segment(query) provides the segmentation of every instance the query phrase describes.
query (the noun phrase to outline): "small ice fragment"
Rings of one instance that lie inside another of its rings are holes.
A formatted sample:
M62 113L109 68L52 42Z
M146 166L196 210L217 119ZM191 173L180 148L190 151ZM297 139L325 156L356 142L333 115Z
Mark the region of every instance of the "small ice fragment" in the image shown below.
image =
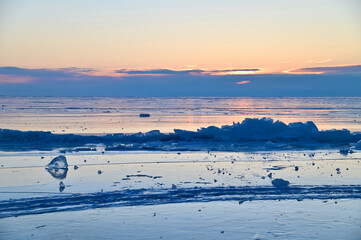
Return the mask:
M272 181L272 185L277 188L283 189L284 188L288 188L289 183L290 183L289 181L278 178L273 180Z
M244 200L240 200L239 203L240 206L242 204L246 201Z
M68 166L67 161L65 157L65 156L60 155L60 156L54 158L47 166L48 169L58 169L67 168Z
M361 140L359 140L356 144L355 149L357 150L361 150Z
M140 112L139 117L143 118L144 117L150 117L150 114L145 113L141 113Z
M343 149L340 149L339 153L340 151L340 154L347 156L349 152L349 149L347 148Z
M59 192L63 192L65 188L65 184L61 181L59 184Z

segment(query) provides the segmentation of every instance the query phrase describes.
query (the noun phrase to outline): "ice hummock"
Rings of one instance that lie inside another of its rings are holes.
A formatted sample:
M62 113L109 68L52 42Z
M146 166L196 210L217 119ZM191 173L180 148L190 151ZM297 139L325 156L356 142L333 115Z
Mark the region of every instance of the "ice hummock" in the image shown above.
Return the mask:
M361 133L351 133L348 129L319 131L317 127L313 122L309 121L305 123L298 122L286 124L280 121L275 121L270 118L247 118L241 123L234 123L231 125L225 125L221 127L211 126L192 131L178 129L174 129L174 133L162 133L158 130L154 130L146 133L124 134L120 133L101 136L66 134L52 134L51 132L33 131L26 132L6 129L0 129L0 143L2 149L27 147L26 148L38 149L73 146L81 146L87 144L105 144L108 151L115 150L164 150L168 151L193 150L204 150L235 151L242 150L246 148L265 150L280 149L290 149L301 148L305 149L322 148L338 148L341 146L347 147L355 145L361 138ZM358 143L355 148L361 148Z

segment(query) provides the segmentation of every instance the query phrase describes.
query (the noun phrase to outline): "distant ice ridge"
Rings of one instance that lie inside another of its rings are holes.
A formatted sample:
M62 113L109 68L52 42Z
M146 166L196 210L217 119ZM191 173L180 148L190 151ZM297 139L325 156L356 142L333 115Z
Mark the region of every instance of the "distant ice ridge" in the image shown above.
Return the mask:
M287 124L280 121L275 121L271 118L253 119L247 118L241 123L233 123L233 125L225 125L221 127L210 126L205 128L201 128L196 131L191 131L175 129L173 133L162 133L158 130L154 130L146 133L124 134L120 133L116 134L110 134L103 136L87 136L71 134L52 134L51 132L35 131L30 131L26 132L14 130L0 129L0 142L3 150L11 148L21 148L25 147L33 149L61 147L103 143L108 151L133 150L156 150L177 151L186 150L190 151L195 150L204 150L235 151L247 149L260 149L258 150L305 148L328 148L344 146L353 147L357 142L361 140L361 133L351 133L348 129L319 131L317 127L313 122L309 121L305 123L298 122Z

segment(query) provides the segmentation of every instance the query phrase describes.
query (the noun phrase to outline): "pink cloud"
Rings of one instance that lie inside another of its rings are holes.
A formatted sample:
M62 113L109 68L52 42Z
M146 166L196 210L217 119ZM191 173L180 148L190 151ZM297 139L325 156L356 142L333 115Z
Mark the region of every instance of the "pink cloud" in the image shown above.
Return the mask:
M25 83L30 82L34 80L35 80L35 78L28 76L22 76L6 74L0 74L0 84L5 83Z
M246 80L244 81L237 82L235 83L241 85L250 83L250 81Z
M361 73L361 65L345 65L341 66L335 66L315 67L310 67L294 69L284 71L284 73L297 74L340 74L345 73L343 74L357 73Z

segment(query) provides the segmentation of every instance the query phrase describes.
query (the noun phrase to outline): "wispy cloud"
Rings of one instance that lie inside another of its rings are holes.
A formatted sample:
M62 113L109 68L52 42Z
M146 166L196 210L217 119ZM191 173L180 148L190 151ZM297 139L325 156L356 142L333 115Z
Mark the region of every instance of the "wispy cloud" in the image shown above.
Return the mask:
M73 67L69 68L47 69L31 69L15 67L0 67L0 74L2 75L0 83L5 82L11 83L32 81L34 80L46 78L50 80L81 80L88 76L88 78L95 77L108 77L114 79L118 79L126 77L143 76L156 76L160 77L165 76L208 76L231 75L241 75L258 73L262 70L258 68L232 69L215 69L211 70L205 69L132 69L104 69L82 68L77 68Z
M313 64L313 63L317 64L321 64L330 62L334 59L330 58L327 58L329 59L314 60L309 60L308 62Z
M162 69L154 69L136 70L122 69L115 72L120 73L125 73L129 75L176 75L181 74L179 75L188 74L199 74L205 72L202 70L197 69L185 70L180 70Z
M361 73L361 65L349 65L345 66L338 66L318 67L310 67L294 69L288 70L284 72L286 73L299 74L343 74L341 73L348 74Z
M0 72L1 78L0 83L22 83L39 80L45 79L50 80L76 80L83 75L84 69L71 68L55 69L31 69L15 67L0 67Z
M256 68L247 68L245 69L218 69L214 70L200 69L142 69L133 70L131 69L121 69L116 71L116 73L127 74L128 76L133 75L150 75L154 76L159 75L234 75L253 74L258 72L262 69Z
M14 67L0 67L0 82L1 84L8 83L25 83L35 81L41 79L46 79L50 80L59 79L63 79L61 80L72 78L70 79L76 78L76 74L74 73L70 73L64 70L41 69L30 69Z
M35 78L27 76L7 75L9 74L0 74L0 84L9 83L25 83L30 82L34 80L35 80Z

